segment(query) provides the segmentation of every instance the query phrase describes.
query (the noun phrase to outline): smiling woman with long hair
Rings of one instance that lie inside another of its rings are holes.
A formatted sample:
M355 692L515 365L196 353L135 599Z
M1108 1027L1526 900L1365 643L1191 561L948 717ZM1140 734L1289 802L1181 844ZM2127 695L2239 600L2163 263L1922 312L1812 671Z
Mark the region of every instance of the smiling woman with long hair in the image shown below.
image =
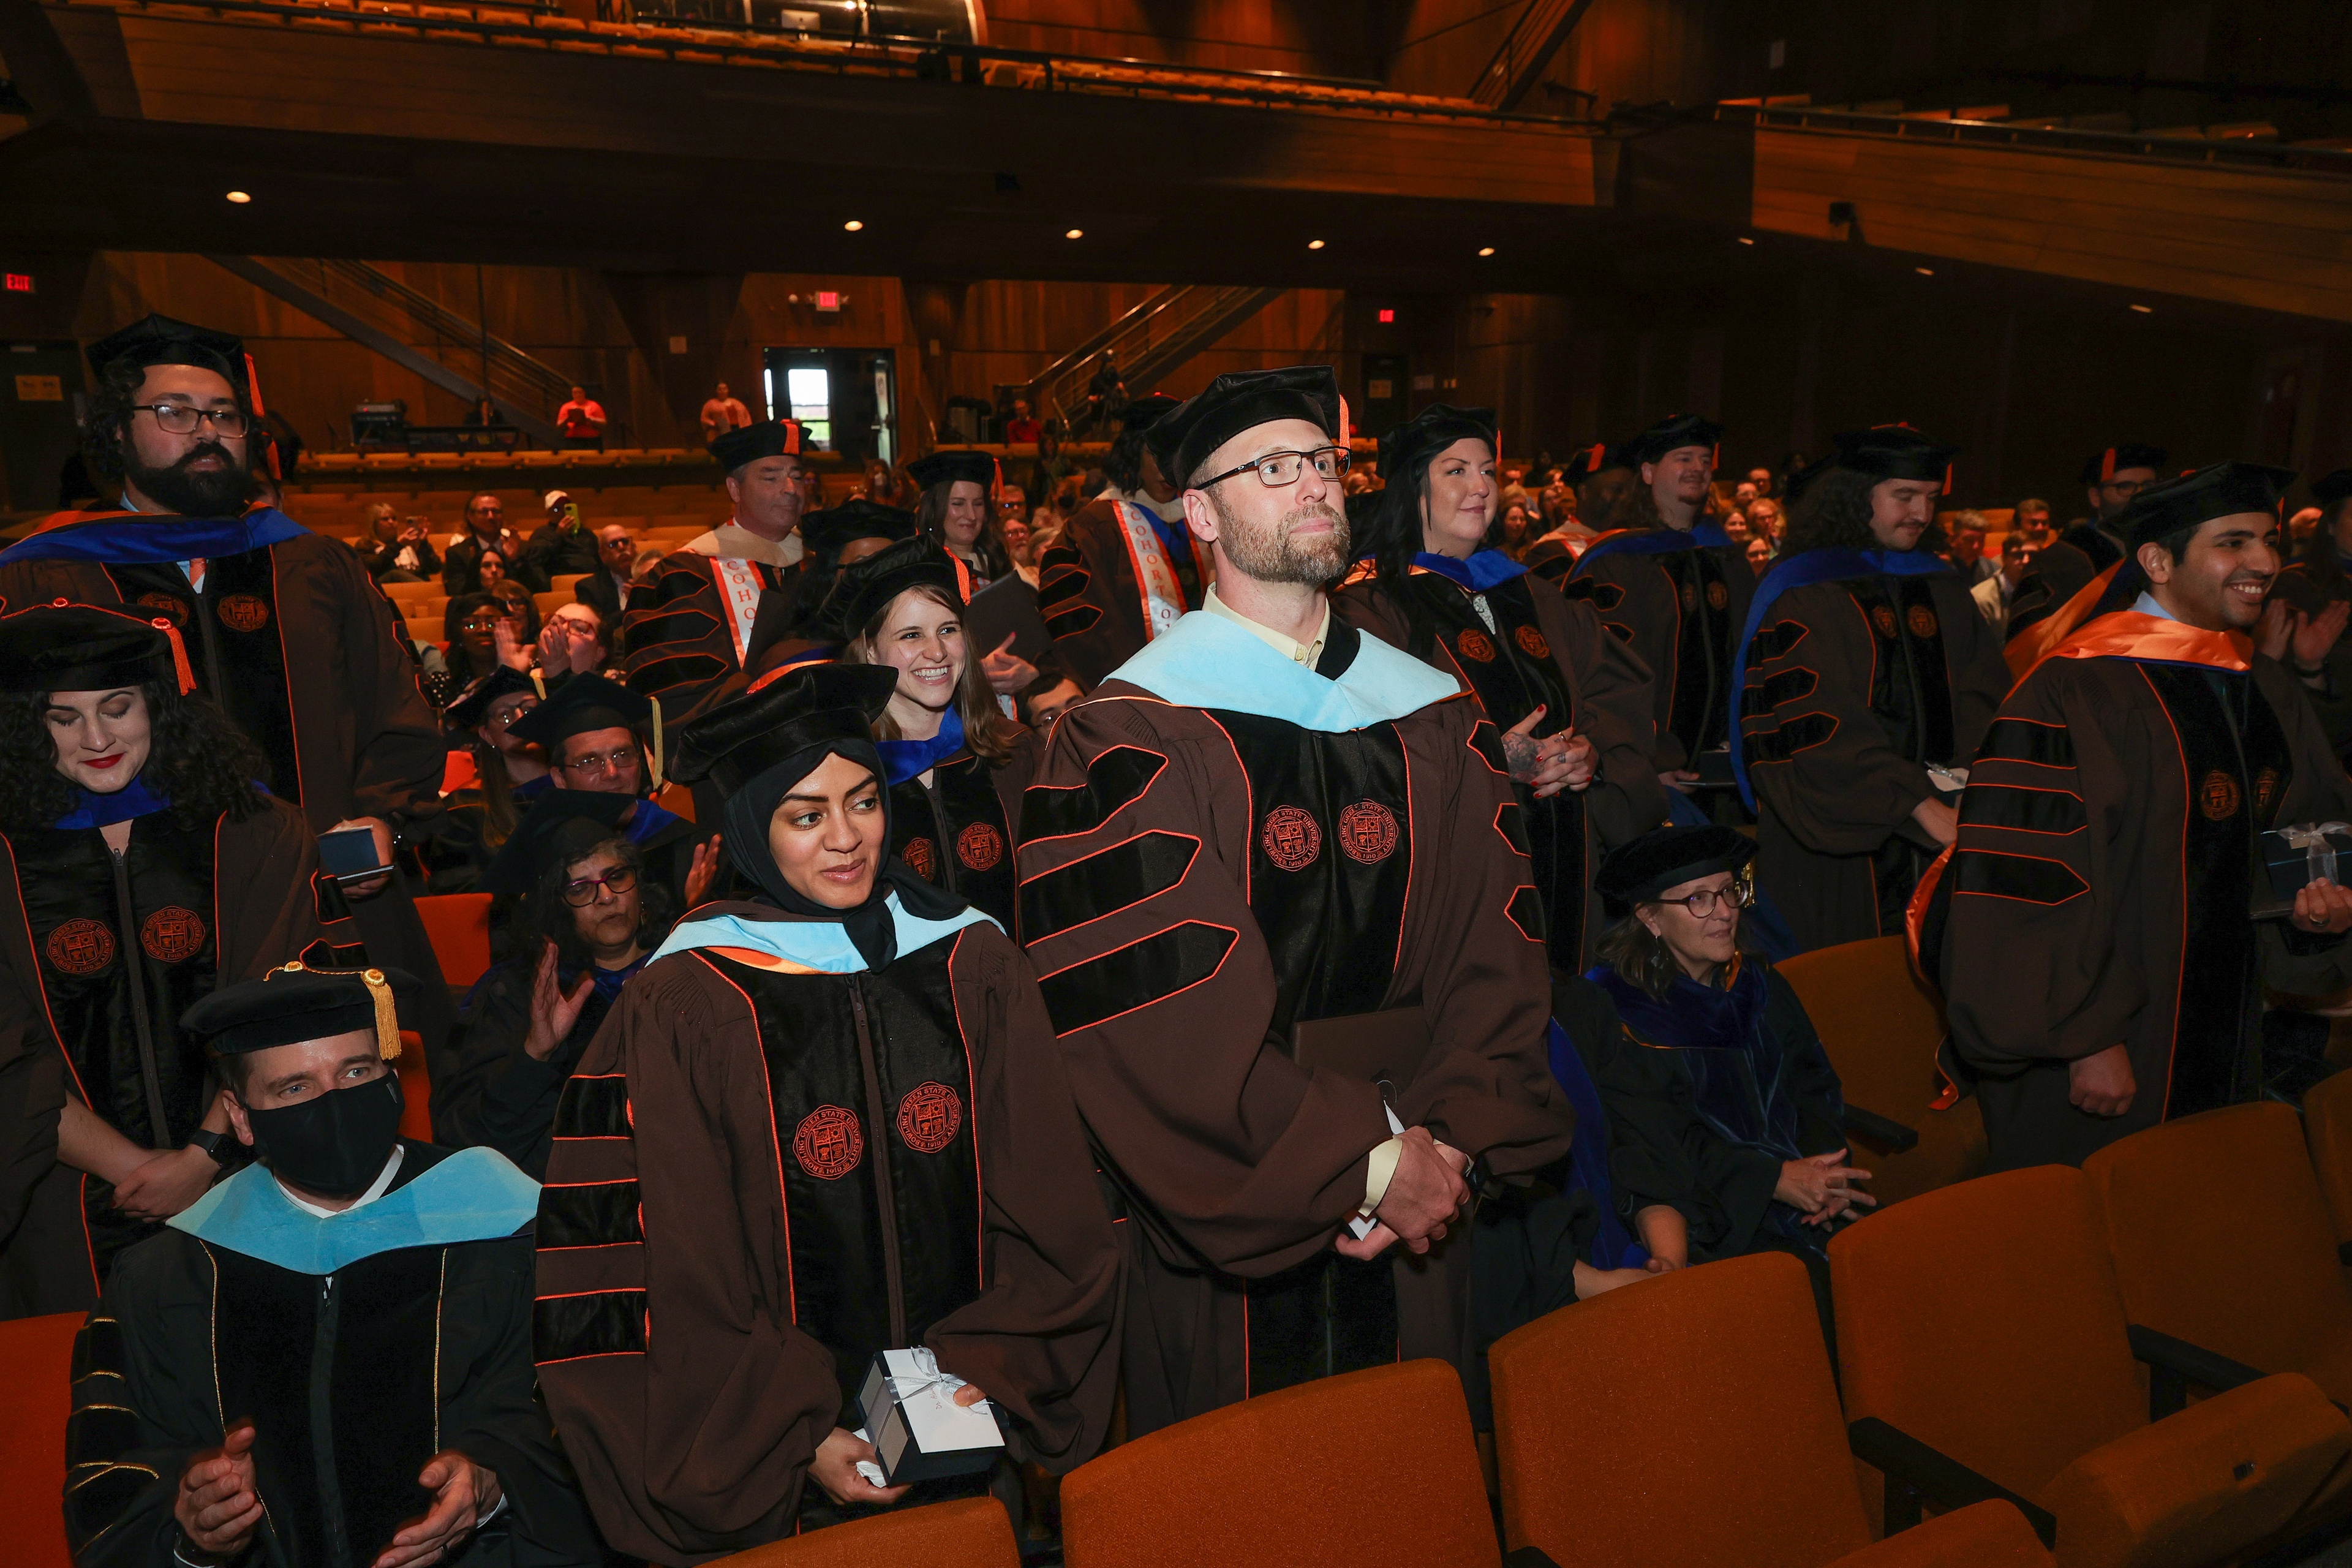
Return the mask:
M1034 774L1039 746L1034 733L1003 715L964 634L965 604L959 574L946 553L924 540L908 541L843 568L822 611L827 637L843 644L843 662L887 666L897 670L898 685L876 728L895 810L892 852L919 873L1013 929L1015 882L1013 851L1022 794Z
M213 1149L228 1124L198 1042L182 1035L180 1015L215 989L297 958L331 962L322 911L346 943L341 900L325 882L316 891L317 845L299 809L268 795L261 754L212 702L184 692L185 655L169 624L97 606L58 604L0 617L0 879L9 893L0 925L0 1102L24 1121L5 1130L32 1191L6 1195L26 1219L0 1247L0 1318L87 1308L120 1252L204 1194L234 1143Z
M875 1452L856 1432L856 1398L877 1351L919 1345L995 1407L1012 1458L1066 1472L1102 1444L1113 1399L1118 1253L1042 995L1021 951L991 921L888 855L892 803L870 727L898 686L888 668L831 664L802 668L713 708L683 731L676 775L719 793L730 859L758 897L698 909L627 984L562 1090L541 1212L536 1352L548 1406L613 1548L663 1563L695 1561L893 1505L981 1492L986 1474L879 1488L856 1471ZM663 1349L646 1355L649 1320Z

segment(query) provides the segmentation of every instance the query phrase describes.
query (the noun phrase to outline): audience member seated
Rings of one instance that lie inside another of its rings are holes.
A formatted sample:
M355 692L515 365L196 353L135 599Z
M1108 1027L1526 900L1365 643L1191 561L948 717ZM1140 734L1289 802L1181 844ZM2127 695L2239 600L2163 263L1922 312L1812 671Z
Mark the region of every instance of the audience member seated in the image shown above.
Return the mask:
M445 611L446 657L450 673L467 689L500 668L528 668L530 646L504 600L488 592L474 592L452 597Z
M1021 719L1037 736L1041 743L1049 734L1054 723L1070 705L1081 700L1087 694L1079 683L1066 675L1049 673L1041 676L1019 695L1018 705Z
M484 1146L495 1149L535 1178L545 1174L558 1093L622 991L668 930L667 890L645 879L645 855L617 826L627 803L615 795L555 790L542 795L489 869L487 889L521 900L500 934L506 952L467 997L452 1054L457 1066L433 1085L433 1123L436 1140L454 1147Z
M0 619L0 1087L10 1159L0 1175L0 1319L89 1308L122 1251L201 1196L229 1157L222 1145L230 1124L198 1045L178 1028L178 1013L215 987L297 957L328 961L327 921L343 943L354 942L331 883L319 883L316 844L299 809L266 793L262 755L208 699L184 691L186 656L167 624L95 606L39 605Z
M502 567L519 556L525 543L521 537L505 526L502 501L494 494L480 492L468 499L466 509L464 531L453 535L442 551L442 580L445 592L452 596L480 591L479 563L484 552L498 552Z
M388 501L371 503L365 516L370 537L355 542L353 547L371 575L380 583L415 583L429 581L441 573L442 562L429 542L427 522L420 517L399 518L394 508Z
M2031 566L2036 552L2031 541L2022 532L2012 531L2004 537L1996 571L1975 584L1970 592L1978 606L1997 635L2005 635L2009 616L2019 587Z
M539 1355L545 1399L614 1549L664 1565L687 1564L891 1505L979 1490L983 1476L883 1489L857 1473L872 1445L857 1435L856 1394L878 1350L925 1344L964 1386L954 1399L995 1404L1013 1458L1063 1472L1091 1456L1105 1439L1115 1382L1118 1254L1042 996L1016 947L981 915L887 856L892 808L870 730L898 687L887 669L821 664L719 705L687 729L678 770L718 785L730 858L760 888L758 901L718 903L674 931L591 1042L560 1101L543 1208ZM637 1195L629 1205L573 1201L616 1182Z
M551 688L566 676L604 671L613 658L606 622L592 605L577 602L558 607L547 616L537 641L540 670Z
M637 542L622 523L606 523L595 529L596 563L574 586L574 599L595 609L603 624L617 633L632 593L645 575L638 571L639 552Z
M601 556L595 535L581 517L577 502L565 491L557 489L547 492L542 502L548 520L532 533L520 556L512 562L512 574L522 579L535 593L551 591L555 575L583 575L598 571Z
M751 413L740 399L733 396L727 383L722 381L716 384L712 396L705 402L699 412L699 421L705 446L733 430L745 427L751 423Z
M1618 1208L1658 1270L1766 1249L1791 1252L1809 1267L1827 1320L1825 1242L1835 1221L1877 1201L1859 1185L1870 1173L1847 1164L1840 1082L1794 990L1759 956L1741 951L1741 910L1751 901L1753 843L1736 829L1711 825L1661 828L1611 853L1596 879L1604 898L1625 917L1600 940L1602 962L1585 977L1606 996L1617 1034L1605 1023L1574 1028L1605 1110L1611 1178ZM1618 1035L1641 1049L1620 1049Z
M719 868L719 840L714 836L705 840L693 824L661 806L649 797L659 783L646 757L646 733L660 736L659 721L651 700L600 674L576 674L509 726L512 737L541 747L557 790L616 795L632 802L618 818L624 837L643 853L648 876L677 900L676 907L688 910L705 899Z
M539 687L527 673L501 665L460 695L443 715L453 732L466 734L477 783L446 796L437 833L422 848L431 892L438 895L475 890L492 860L514 831L530 799L554 786L541 749L513 733L512 725L541 700Z
M841 569L820 617L826 640L841 643L840 660L896 668L898 684L876 728L891 800L894 831L889 852L924 877L1013 931L1015 880L1013 855L1022 795L1034 773L1038 752L1034 736L1004 718L963 633L966 602L954 563L933 543L914 539Z
M505 1565L597 1563L601 1551L532 1388L533 1220L539 1188L492 1150L449 1151L400 1138L399 1021L422 988L403 972L320 973L291 966L217 991L188 1010L181 1026L209 1044L237 1139L260 1157L125 1257L76 1346L65 1522L81 1568L163 1568L230 1563Z
M1034 445L1041 439L1044 427L1032 415L1031 406L1026 399L1015 398L1013 403L1012 415L1005 424L1004 439L1008 445Z

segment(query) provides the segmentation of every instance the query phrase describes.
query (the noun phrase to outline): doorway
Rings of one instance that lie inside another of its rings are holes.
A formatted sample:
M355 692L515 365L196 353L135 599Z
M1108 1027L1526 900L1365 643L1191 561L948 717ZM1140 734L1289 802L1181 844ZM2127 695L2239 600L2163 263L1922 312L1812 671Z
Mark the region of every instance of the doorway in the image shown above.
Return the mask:
M1362 354L1362 402L1360 412L1352 414L1355 429L1375 436L1404 422L1409 416L1409 362L1405 354Z
M802 423L814 449L835 452L854 463L875 458L895 464L898 449L895 351L887 349L780 348L764 351L763 390L766 417L793 419Z

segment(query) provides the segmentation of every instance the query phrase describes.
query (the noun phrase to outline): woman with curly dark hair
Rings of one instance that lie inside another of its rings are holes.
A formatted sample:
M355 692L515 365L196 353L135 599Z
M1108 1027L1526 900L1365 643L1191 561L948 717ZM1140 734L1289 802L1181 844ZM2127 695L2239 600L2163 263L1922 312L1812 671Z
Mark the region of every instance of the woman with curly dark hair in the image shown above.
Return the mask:
M1357 545L1366 560L1331 597L1334 616L1457 678L1498 728L1537 886L1543 900L1553 963L1574 973L1587 962L1588 937L1599 930L1590 875L1605 848L1639 834L1665 814L1665 797L1650 765L1652 696L1646 674L1604 629L1591 605L1569 600L1501 551L1495 466L1498 441L1491 410L1434 405L1382 437L1380 457L1387 485L1375 497Z
M899 684L876 730L891 794L894 826L891 852L924 876L1013 930L1015 833L1022 795L1035 772L1039 746L1034 732L1004 716L964 632L965 597L955 565L937 544L914 539L842 568L821 614L827 638L842 643L841 662L896 667Z
M646 857L618 824L628 796L551 789L534 805L491 867L485 884L494 892L520 896L515 916L501 931L504 952L467 995L452 1053L457 1066L433 1084L435 1141L452 1147L481 1145L496 1149L535 1178L543 1175L550 1152L552 1121L561 1089L627 981L640 970L670 926L669 890L646 873Z
M194 695L184 651L168 620L60 601L0 617L0 1135L14 1152L0 1174L0 1215L26 1216L0 1247L0 1318L79 1309L93 1302L117 1254L202 1195L236 1146L201 1045L180 1032L181 1015L219 985L254 977L290 960L333 963L322 919L341 924L342 902L318 876L317 844L298 808L268 794L260 752L212 701Z
M1936 550L1942 537L1934 514L1957 452L1903 425L1839 435L1835 455L1801 478L1779 561L1758 584L1734 668L1742 704L1731 757L1743 795L1758 812L1760 879L1794 929L1800 950L1903 932L1906 906L1926 867L1955 838L1957 791L2011 681L2000 635L1982 618L1963 578Z

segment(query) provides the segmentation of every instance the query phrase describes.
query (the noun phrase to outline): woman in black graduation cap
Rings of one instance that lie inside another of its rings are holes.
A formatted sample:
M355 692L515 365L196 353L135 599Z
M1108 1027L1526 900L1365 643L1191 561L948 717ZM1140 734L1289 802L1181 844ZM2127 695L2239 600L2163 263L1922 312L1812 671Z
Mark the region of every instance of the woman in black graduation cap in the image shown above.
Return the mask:
M488 869L487 890L521 900L502 934L507 951L467 994L448 1056L452 1065L433 1082L433 1123L436 1142L448 1147L493 1147L535 1178L545 1173L558 1092L628 980L642 969L671 922L672 903L667 889L647 876L646 856L618 825L627 800L615 795L551 789L540 798Z
M898 685L876 730L893 805L892 853L915 870L1012 930L1017 881L1013 861L1022 795L1035 773L1040 745L1034 732L1003 716L963 629L967 605L959 572L946 552L925 540L905 542L842 569L819 623L845 663L887 666L897 672Z
M921 534L960 560L971 577L969 592L975 592L1011 571L1011 563L992 531L993 496L1000 478L995 459L987 454L971 451L940 451L908 465L908 472L923 489L915 513Z
M298 808L272 797L259 780L268 766L238 729L193 686L184 650L169 621L60 601L0 617L0 1135L9 1152L0 1179L0 1318L89 1307L119 1253L202 1194L220 1169L228 1121L199 1045L178 1027L182 1012L214 990L297 957L327 958L328 920L342 942L354 943L331 881L319 880L316 842Z
M1380 467L1387 483L1359 540L1366 560L1332 597L1334 615L1454 677L1474 694L1500 734L1501 761L1516 784L1517 819L1499 826L1533 864L1532 879L1543 899L1551 963L1573 973L1584 966L1601 922L1591 878L1602 852L1663 820L1668 804L1650 765L1653 697L1646 670L1603 627L1589 605L1567 600L1500 550L1498 438L1491 410L1435 405L1381 438Z
M475 768L475 783L446 794L433 835L418 847L432 895L475 891L492 859L512 834L529 801L554 785L540 747L513 734L513 725L541 700L541 683L532 676L504 665L467 689L444 711L444 723L454 731L471 735L467 750Z
M1825 1246L1833 1223L1877 1202L1863 1186L1870 1173L1848 1166L1842 1087L1800 999L1766 960L1741 948L1742 912L1752 898L1753 842L1735 829L1711 825L1661 828L1612 852L1597 878L1601 892L1622 917L1599 942L1601 961L1583 979L1558 978L1554 1003L1604 1109L1610 1177L1618 1210L1659 1269L1769 1249L1795 1253L1815 1273L1817 1292L1826 1299ZM1554 1072L1567 1082L1580 1064L1562 1060L1556 1045ZM1580 1125L1580 1139L1602 1131Z
M1064 1471L1088 1458L1104 1438L1115 1375L1116 1247L1045 1005L1024 956L994 924L887 856L891 806L870 729L898 686L888 670L837 663L797 670L712 709L683 732L678 772L719 787L730 858L760 889L756 901L714 903L675 930L592 1041L562 1094L539 1224L537 1354L542 1391L611 1546L665 1565L702 1561L886 1505L952 1492L955 1482L883 1490L859 1477L856 1394L877 1351L923 1344L997 1405L1013 1457Z

